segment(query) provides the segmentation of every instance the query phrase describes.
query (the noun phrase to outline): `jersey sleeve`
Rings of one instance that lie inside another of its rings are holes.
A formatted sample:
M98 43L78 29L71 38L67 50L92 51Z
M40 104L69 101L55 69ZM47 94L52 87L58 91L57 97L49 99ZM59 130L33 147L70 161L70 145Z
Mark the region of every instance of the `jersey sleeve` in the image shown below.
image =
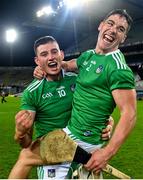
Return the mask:
M21 101L21 110L29 110L36 111L36 107L34 103L35 102L33 98L34 98L33 93L30 93L27 89L25 90L24 90Z
M113 71L111 76L110 77L110 90L113 91L115 89L134 89L135 87L134 75L133 74L131 70L115 70L117 71Z
M132 71L125 62L120 63L120 66L118 62L118 65L117 62L113 60L109 67L108 68L108 78L110 89L112 92L115 89L134 89L135 87L135 81L134 76Z

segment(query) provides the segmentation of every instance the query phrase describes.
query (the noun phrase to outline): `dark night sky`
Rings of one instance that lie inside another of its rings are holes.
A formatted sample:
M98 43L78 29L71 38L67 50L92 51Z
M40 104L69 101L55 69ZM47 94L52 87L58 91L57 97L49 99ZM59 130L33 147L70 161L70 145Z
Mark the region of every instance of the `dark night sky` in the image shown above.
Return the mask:
M98 1L94 0L90 0L91 5L83 8L79 6L77 10L75 10L71 13L63 8L59 11L55 17L44 17L40 19L36 19L36 12L44 6L51 4L55 9L61 0L1 0L0 3L0 66L9 66L12 60L14 66L31 66L35 65L34 60L33 44L36 39L46 35L51 35L55 37L59 43L61 47L61 49L66 50L70 46L75 44L75 37L73 25L73 18L76 19L77 27L77 41L85 39L93 34L97 33L97 27L102 17L110 11L116 8L123 8L127 9L132 16L134 20L134 25L130 34L129 39L134 42L139 41L137 40L143 41L143 10L143 0L102 0ZM9 28L14 27L18 32L19 36L16 42L12 45L8 44L5 40L5 31ZM12 48L12 56L9 54Z
M13 66L22 66L20 65L26 66L35 65L33 60L34 58L33 45L35 40L41 36L50 35L54 36L62 46L60 48L65 49L68 45L69 41L73 41L73 34L71 33L69 37L69 32L64 32L60 30L43 28L29 25L24 25L24 23L30 24L30 22L35 21L36 17L36 11L41 8L41 7L50 3L50 1L36 0L1 0L0 3L0 35L1 33L0 39L1 43L0 44L0 66L9 66L13 60ZM19 36L14 44L10 44L5 41L5 33L6 29L10 28L13 27L18 30ZM51 3L52 1L53 6L56 6L57 2L56 0L52 0ZM64 33L64 37L60 35ZM12 51L12 53L9 52Z

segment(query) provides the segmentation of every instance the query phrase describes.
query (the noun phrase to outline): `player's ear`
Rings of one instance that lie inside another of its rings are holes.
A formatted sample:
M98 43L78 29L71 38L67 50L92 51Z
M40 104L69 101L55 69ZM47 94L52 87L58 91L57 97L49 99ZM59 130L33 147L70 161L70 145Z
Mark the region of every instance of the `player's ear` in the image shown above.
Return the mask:
M39 61L37 57L34 57L35 63L40 66L40 65Z
M98 30L99 32L102 28L104 22L103 21L99 24L98 28Z
M64 51L62 50L60 51L62 60L64 59Z
M125 43L124 42L126 39L127 35L125 34L123 39L122 39L121 43Z

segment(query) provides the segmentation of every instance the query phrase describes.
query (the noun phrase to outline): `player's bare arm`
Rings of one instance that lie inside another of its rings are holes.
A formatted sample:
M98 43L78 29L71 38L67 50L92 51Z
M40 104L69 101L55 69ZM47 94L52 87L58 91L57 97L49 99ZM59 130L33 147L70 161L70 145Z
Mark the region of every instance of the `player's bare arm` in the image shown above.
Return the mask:
M32 141L33 125L34 120L35 116L35 112L31 111L23 110L19 112L18 112L16 116L15 117L15 122L16 126L15 131L15 137L14 137L17 142L23 147L25 148L29 146L29 145Z
M106 147L103 148L98 150L93 153L91 158L86 165L86 168L89 170L94 170L97 172L98 172L107 164L108 160L112 158L112 156L116 154L120 147L124 142L127 137L133 128L135 124L136 120L136 94L135 90L119 90L117 89L112 92L114 99L116 103L119 108L121 116L120 115L120 119L116 127L112 137Z
M76 59L73 59L69 61L62 61L62 68L66 71L70 71L77 72L78 70L76 62ZM46 74L42 69L40 66L36 66L35 70L34 68L33 76L36 78L40 80L45 76L46 76Z
M111 155L114 155L118 150L125 140L133 128L135 124L136 120L136 93L134 89L132 90L115 90L112 92L114 99L116 103L119 108L121 116L120 115L120 119L117 125L114 133L112 138L111 139L110 143L107 145L106 149L109 151Z
M46 74L42 69L40 66L36 66L35 70L34 68L33 76L38 79L41 80L45 75L46 77Z
M70 71L77 72L78 68L76 63L76 59L71 59L73 60L66 61L62 61L62 68L66 71Z

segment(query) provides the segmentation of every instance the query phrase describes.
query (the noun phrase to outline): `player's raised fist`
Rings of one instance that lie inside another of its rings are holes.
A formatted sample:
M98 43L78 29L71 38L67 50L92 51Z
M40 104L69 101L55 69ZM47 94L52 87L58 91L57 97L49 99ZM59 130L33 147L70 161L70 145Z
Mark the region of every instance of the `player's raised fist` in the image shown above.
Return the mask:
M16 114L15 118L16 128L16 132L19 137L22 136L24 136L27 132L28 130L29 132L29 128L30 130L33 124L32 116L31 115L30 111L24 110L22 110Z

